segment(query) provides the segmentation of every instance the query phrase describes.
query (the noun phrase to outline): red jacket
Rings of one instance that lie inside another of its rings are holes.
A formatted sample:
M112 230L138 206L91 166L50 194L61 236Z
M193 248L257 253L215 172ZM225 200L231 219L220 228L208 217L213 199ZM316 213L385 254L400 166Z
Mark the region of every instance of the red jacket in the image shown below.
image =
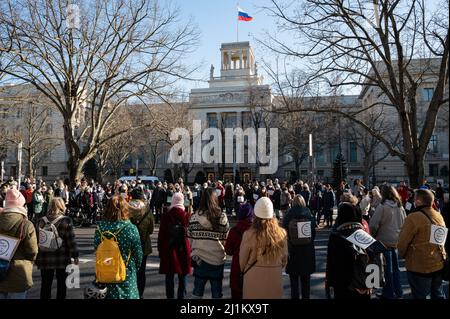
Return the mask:
M21 192L25 199L26 203L27 204L31 204L33 200L33 190L31 189L27 189L22 191Z
M408 192L408 188L404 186L400 186L397 191L398 191L399 194L401 198L403 204L404 203L407 201L409 197Z
M172 227L177 221L187 229L188 225L188 216L184 209L177 207L173 207L172 209L162 214L161 219L158 237L158 248L160 260L159 274L182 274L186 275L191 273L191 263L190 256L191 248L186 235L185 236L185 245L184 249L180 251L172 247L169 249L170 231Z
M224 201L225 189L221 184L217 184L216 189L216 190L220 190L220 195L218 195L219 204L222 205L223 201Z
M242 299L242 291L239 285L239 276L240 270L239 257L240 247L242 239L243 233L250 228L252 224L250 220L246 219L244 220L239 220L236 226L232 228L229 232L226 242L225 247L225 251L227 255L233 256L232 260L230 278L230 286L232 294L232 299Z

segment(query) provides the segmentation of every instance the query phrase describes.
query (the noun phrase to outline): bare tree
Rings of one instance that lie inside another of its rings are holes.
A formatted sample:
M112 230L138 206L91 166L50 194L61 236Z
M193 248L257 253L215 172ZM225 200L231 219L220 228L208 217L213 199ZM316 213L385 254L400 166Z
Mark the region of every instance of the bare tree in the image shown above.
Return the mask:
M411 185L418 186L424 175L424 165L423 161L439 110L448 100L448 66L449 62L448 15L448 1L442 1L436 8L432 8L429 1L419 0L402 1L398 0L383 0L371 2L363 0L347 1L337 0L306 0L299 2L272 0L272 5L264 8L277 19L278 26L277 35L281 32L295 39L290 45L275 35L269 35L259 43L290 60L301 60L307 69L308 77L303 84L325 83L332 87L362 86L364 90L372 90L376 98L357 110L338 108L312 108L303 106L286 112L299 111L330 112L338 114L358 124L383 143L391 155L399 157L405 164ZM367 123L359 119L356 115L375 107L385 106L391 109L401 132L401 145L395 145L370 127ZM425 111L417 105L418 89L428 78L433 78L436 85L429 103ZM335 81L337 74L341 77L339 81Z
M346 133L349 140L353 141L362 152L363 179L365 185L369 185L369 176L372 169L373 169L389 155L389 151L386 149L381 141L365 130L358 126L354 126L351 121L345 121L344 124L348 128ZM377 112L371 110L366 113L362 114L363 119L361 120L367 123L371 130L382 136L389 136L393 131L396 132L394 125L388 121L388 119L382 111ZM400 133L398 132L392 144L399 143Z
M69 156L68 163L69 176L72 182L81 175L83 166L107 141L123 134L128 130L119 130L110 135L105 135L106 128L121 106L134 99L148 102L151 97L166 99L173 95L173 84L181 78L188 78L195 67L187 68L181 63L196 44L198 39L194 24L189 21L184 24L179 23L181 12L168 6L163 8L157 0L97 0L80 3L77 8L79 12L68 10L68 1L46 0L5 0L0 3L0 23L1 55L0 71L17 80L31 84L48 98L63 117L65 146ZM10 68L2 67L8 62L13 64Z
M27 175L30 177L35 177L35 172L37 168L48 156L50 152L63 142L62 138L58 137L53 134L53 128L51 118L51 107L37 103L29 102L26 108L18 108L22 120L20 125L12 131L9 134L6 138L8 142L16 145L22 142L22 148L25 153L25 155L27 166Z

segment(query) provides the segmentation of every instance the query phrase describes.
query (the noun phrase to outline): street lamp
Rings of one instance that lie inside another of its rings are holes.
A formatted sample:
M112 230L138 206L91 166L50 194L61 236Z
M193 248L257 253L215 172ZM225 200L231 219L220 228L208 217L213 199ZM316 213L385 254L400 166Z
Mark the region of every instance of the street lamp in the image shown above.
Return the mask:
M313 185L314 174L313 169L313 147L312 134L309 134L309 157L310 175L310 181L312 187Z

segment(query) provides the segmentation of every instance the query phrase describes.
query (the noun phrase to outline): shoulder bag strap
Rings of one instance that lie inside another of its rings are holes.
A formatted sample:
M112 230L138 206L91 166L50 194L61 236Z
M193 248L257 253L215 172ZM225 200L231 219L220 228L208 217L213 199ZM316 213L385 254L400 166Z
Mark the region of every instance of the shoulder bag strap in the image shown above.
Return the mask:
M257 257L254 262L246 269L242 272L242 275L245 275L251 268L255 266L258 261ZM262 254L261 256L265 255L266 251L266 249Z
M425 215L432 225L434 224L432 220L428 214L427 214L422 210L420 210L421 213Z

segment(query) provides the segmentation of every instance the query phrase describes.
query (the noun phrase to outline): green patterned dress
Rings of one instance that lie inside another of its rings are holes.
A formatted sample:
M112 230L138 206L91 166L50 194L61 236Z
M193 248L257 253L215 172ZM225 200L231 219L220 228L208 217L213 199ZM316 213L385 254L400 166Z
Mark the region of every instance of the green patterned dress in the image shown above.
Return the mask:
M99 226L95 232L94 243L96 250L100 242L100 232L110 231L110 232L115 233L120 232L117 237L123 260L126 262L131 251L130 261L127 264L126 279L123 283L115 284L107 284L107 299L139 299L139 294L137 286L137 271L141 265L143 254L141 246L140 238L137 227L128 220L115 222L103 221L99 222ZM105 233L105 238L109 238L112 236Z

